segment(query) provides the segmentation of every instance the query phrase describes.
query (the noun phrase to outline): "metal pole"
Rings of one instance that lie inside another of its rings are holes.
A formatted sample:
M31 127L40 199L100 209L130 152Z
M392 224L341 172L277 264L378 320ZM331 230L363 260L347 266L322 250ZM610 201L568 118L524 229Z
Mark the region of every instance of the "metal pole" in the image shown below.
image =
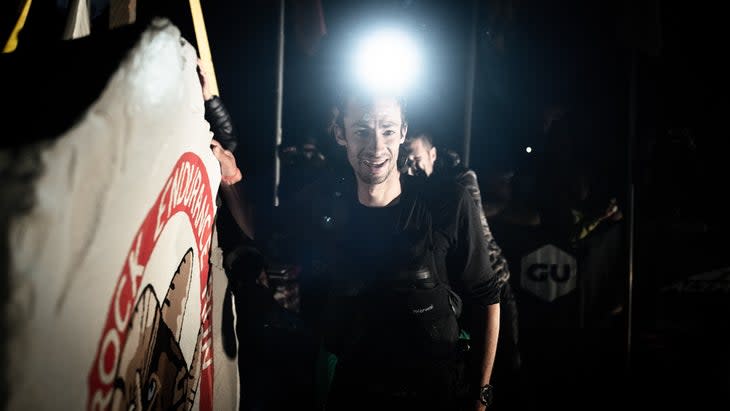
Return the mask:
M638 72L638 52L633 48L631 49L630 66L628 142L627 146L628 188L628 203L629 208L628 219L628 264L627 293L626 356L626 370L630 370L631 365L632 345L633 317L633 293L634 271L635 223L636 217L635 197L634 164L635 151L634 146L637 134L637 114L638 106L637 102Z
M280 159L278 154L279 148L282 142L282 122L283 100L283 84L285 35L285 0L280 0L279 26L278 43L277 68L276 93L276 122L275 126L274 171L273 204L276 208L279 204L278 189L280 181Z
M468 168L470 161L470 153L472 126L474 91L477 53L477 36L478 10L479 0L473 0L472 11L472 20L468 61L466 77L464 129L463 154L463 164Z

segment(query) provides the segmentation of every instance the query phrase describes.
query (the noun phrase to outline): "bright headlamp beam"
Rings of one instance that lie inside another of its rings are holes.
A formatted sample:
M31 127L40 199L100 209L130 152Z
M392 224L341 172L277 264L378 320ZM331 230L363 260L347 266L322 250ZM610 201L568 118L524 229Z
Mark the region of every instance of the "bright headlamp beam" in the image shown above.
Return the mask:
M421 60L417 44L404 33L396 30L382 30L364 38L356 52L354 60L354 72L359 83L369 90L376 92L392 92L401 93L408 89L418 78L421 67Z

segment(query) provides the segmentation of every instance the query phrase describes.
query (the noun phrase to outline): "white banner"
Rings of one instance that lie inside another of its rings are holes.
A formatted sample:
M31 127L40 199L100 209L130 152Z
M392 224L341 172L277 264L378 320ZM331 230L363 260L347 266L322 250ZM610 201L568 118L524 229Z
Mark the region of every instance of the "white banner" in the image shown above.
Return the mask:
M201 89L196 71L197 52L168 21L159 19L145 32L110 79L104 91L72 128L42 150L43 173L35 185L37 201L32 211L12 221L10 226L9 371L10 410L192 409L205 411L237 409L238 379L236 361L222 354L219 322L226 276L211 279L209 264L220 169L209 147L211 136L204 114Z

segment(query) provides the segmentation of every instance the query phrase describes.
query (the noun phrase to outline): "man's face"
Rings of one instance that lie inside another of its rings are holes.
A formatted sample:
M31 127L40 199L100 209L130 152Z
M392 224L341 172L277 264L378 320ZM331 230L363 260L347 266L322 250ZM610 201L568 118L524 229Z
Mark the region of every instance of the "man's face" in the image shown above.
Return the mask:
M407 148L408 152L407 170L409 175L423 175L430 176L433 171L434 165L437 155L435 147L431 147L424 139L416 137L409 145Z
M400 103L394 98L377 98L369 102L352 99L346 105L343 121L344 125L344 130L338 127L336 131L336 138L338 143L346 148L348 160L360 181L369 185L376 185L387 181L389 177L393 176L397 177L396 165L399 146L404 140L407 129L407 125L403 123Z

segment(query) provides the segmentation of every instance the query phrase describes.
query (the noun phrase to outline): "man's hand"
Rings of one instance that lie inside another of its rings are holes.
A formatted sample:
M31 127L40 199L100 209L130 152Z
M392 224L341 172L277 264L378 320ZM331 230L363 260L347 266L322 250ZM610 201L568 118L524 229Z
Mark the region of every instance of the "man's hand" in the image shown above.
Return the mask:
M219 162L221 167L222 183L229 186L237 183L243 179L242 174L239 168L237 167L235 158L232 152L224 149L218 141L212 138L211 144L211 148L214 155Z
M618 206L615 198L611 198L608 206L605 211L603 216L601 216L601 219L609 219L613 221L618 221L622 219L622 214Z
M197 64L197 70L199 78L201 85L204 101L210 100L213 96L212 92L210 91L210 87L207 78L207 74L202 63L202 59L198 59Z
M475 403L475 405L474 409L477 411L483 411L487 410L487 406L480 401L478 399Z

